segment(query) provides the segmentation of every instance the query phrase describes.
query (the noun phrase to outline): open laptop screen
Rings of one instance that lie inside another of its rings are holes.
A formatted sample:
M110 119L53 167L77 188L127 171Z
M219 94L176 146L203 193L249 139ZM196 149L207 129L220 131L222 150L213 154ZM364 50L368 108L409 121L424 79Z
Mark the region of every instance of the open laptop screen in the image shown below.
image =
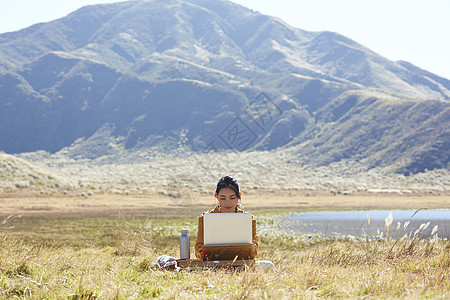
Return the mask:
M207 245L240 244L252 244L252 217L251 213L204 213L204 244Z

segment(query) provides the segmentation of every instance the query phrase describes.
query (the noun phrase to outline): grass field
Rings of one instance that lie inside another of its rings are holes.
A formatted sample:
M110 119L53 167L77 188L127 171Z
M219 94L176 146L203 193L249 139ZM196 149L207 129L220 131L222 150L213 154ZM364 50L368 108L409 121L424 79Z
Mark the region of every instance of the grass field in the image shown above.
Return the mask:
M195 239L198 214L214 204L210 196L201 196L194 200L157 196L77 195L1 194L0 199L0 213L2 222L0 226L0 298L108 299L185 298L273 299L288 298L308 299L313 298L423 298L446 299L450 296L450 242L437 239L421 240L421 234L433 230L429 227L418 232L416 236L402 240L374 239L357 241L314 238L285 232L277 222L277 216L286 212L323 209L409 208L449 208L449 196L336 195L280 192L248 195L244 199L244 206L256 216L261 240L258 259L267 259L275 262L275 268L268 272L250 269L239 273L224 269L216 270L210 269L178 272L160 270L151 266L158 256L164 254L178 257L178 236L181 228L189 228L191 239Z

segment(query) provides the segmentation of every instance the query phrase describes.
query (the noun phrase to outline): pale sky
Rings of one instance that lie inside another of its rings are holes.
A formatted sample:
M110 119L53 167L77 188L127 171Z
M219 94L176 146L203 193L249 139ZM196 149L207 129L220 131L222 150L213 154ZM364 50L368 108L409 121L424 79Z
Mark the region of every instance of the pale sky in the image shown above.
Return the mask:
M317 31L323 30L336 32L346 36L367 47L390 60L404 60L450 80L450 0L265 0L232 0L235 2L262 13L280 18L290 25L304 30ZM85 5L103 3L120 2L120 0L0 0L0 33L18 30L40 22L45 22L60 18Z

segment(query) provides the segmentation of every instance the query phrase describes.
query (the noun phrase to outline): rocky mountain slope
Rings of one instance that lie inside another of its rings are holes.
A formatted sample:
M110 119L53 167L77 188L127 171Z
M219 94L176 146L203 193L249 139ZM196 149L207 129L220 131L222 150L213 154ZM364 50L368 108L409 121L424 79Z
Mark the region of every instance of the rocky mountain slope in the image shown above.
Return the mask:
M96 158L121 152L160 146L169 151L183 146L197 151L226 149L239 151L289 148L288 153L305 164L322 165L348 159L363 163L367 166L384 166L406 174L437 168L447 168L449 163L450 117L449 111L450 81L420 69L406 62L392 62L352 40L333 32L310 32L294 28L277 19L263 15L228 1L187 0L132 1L103 5L87 6L59 20L35 25L20 31L0 35L0 149L8 153L17 153L44 150L54 153L60 151L72 157Z

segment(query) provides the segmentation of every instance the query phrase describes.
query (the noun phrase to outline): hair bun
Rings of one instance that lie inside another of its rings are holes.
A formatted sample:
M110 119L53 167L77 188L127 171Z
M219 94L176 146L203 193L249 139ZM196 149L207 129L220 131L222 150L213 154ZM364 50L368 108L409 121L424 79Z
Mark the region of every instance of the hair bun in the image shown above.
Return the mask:
M221 188L229 187L231 188L235 191L237 196L239 197L240 190L239 185L236 179L229 175L222 177L219 181L216 188L216 194L218 194Z

